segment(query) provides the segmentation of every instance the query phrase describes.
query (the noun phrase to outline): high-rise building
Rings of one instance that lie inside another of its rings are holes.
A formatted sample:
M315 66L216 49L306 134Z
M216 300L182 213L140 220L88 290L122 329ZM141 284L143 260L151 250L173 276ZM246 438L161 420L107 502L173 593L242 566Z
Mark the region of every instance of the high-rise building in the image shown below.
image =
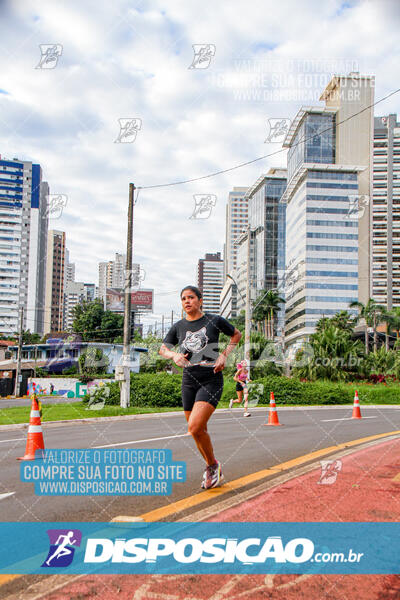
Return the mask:
M214 254L210 253L205 254L205 258L198 261L198 286L202 293L203 297L203 310L219 314L220 308L220 296L223 285L223 270L224 264L220 252Z
M69 260L69 252L67 248L65 251L66 256L65 263L65 268L64 270L65 276L64 280L66 284L67 281L75 281L75 263L71 263Z
M286 279L292 282L286 298L286 318L285 335L287 344L300 343L315 331L316 322L324 316L329 316L349 307L349 303L356 300L366 302L370 291L370 207L354 216L353 209L366 196L371 197L372 117L373 91L374 79L354 73L347 76L334 76L321 97L326 103L325 108L309 107L301 109L292 123L284 144L288 149L288 183L283 199L287 204L286 215Z
M372 296L378 303L386 306L389 310L394 306L400 306L400 124L395 113L387 116L374 118L374 150L372 215L373 221L372 248ZM359 206L358 210L364 210L364 206ZM367 198L363 204L367 204Z
M248 202L248 222L251 232L250 265L250 279L249 283L251 300L255 300L262 290L277 290L282 293L282 280L285 269L285 261L286 205L280 201L286 187L286 169L280 168L270 168L267 174L261 175L257 180L247 191L245 196ZM247 281L247 234L243 234L240 239L238 246L240 259L235 276L238 285L237 310L239 311L244 309ZM282 329L284 325L284 306L282 306L277 319L277 329Z
M47 244L46 279L45 312L44 323L44 333L62 331L63 327L64 293L65 277L65 256L66 252L65 245L65 232L54 230L49 230Z
M237 266L233 276L234 280L235 288L231 287L235 290L236 308L237 315L243 310L245 310L246 294L248 283L250 292L250 303L254 301L257 295L255 283L257 279L256 274L256 266L258 262L264 260L264 255L257 256L256 251L257 247L256 242L256 231L252 229L248 229L240 235L237 241ZM248 238L248 233L250 233L250 244ZM248 268L249 261L249 270Z
M285 253L286 205L281 200L287 181L286 177L287 173L286 169L280 168L271 168L266 175L262 175L248 191L246 195L248 199L249 213L249 225L255 236L255 278L251 285L257 294L263 289L268 290L277 289L280 284L285 268Z
M75 306L82 303L86 300L86 295L85 284L82 282L74 282L68 281L65 286L64 301L64 330L71 330L73 323L73 316L72 311Z
M247 187L235 187L229 192L228 201L226 207L226 232L224 250L224 279L227 274L232 274L237 266L237 246L234 244L237 239L246 228L248 219L248 202L246 197Z
M47 207L49 190L48 184L42 181L42 171L40 165L15 158L11 160L0 159L0 310L1 314L0 325L0 334L11 335L19 330L19 309L24 308L23 328L32 332L43 333L44 325L46 252L48 223Z
M115 260L106 262L99 262L99 297L104 298L106 294L106 288L123 288L125 284L125 276L126 256L122 254L116 253L115 256Z
M94 283L84 283L85 297L85 301L89 301L90 302L94 301L97 296L96 293L96 289L97 289Z
M342 75L334 75L319 99L325 102L325 107L335 110L334 162L340 165L363 166L363 170L358 172L358 195L361 204L364 198L372 199L373 189L373 172L374 98L375 78L371 76L362 76L357 72L353 72L346 76ZM366 303L372 294L371 269L372 208L370 201L358 215L358 231L359 235L358 244L358 298L360 302ZM350 192L349 202L352 206L358 200ZM317 137L313 139L317 142Z

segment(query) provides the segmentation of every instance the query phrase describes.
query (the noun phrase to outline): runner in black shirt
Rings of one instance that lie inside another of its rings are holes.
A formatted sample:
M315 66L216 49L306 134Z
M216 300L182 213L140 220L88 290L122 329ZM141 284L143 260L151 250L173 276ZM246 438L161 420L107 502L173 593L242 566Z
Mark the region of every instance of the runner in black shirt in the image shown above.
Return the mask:
M173 325L167 334L160 349L160 353L163 357L172 359L177 366L183 367L182 388L182 401L189 432L193 437L199 450L208 465L203 475L202 488L207 489L221 485L224 478L221 471L221 465L215 458L210 437L207 430L207 423L215 409L221 397L223 389L223 380L222 371L225 366L227 356L234 348L241 338L241 333L223 317L210 313L202 313L202 295L199 289L193 286L188 286L181 291L181 299L183 308L187 316ZM220 354L218 347L219 336L222 331L232 339L224 352ZM171 349L179 345L178 353Z

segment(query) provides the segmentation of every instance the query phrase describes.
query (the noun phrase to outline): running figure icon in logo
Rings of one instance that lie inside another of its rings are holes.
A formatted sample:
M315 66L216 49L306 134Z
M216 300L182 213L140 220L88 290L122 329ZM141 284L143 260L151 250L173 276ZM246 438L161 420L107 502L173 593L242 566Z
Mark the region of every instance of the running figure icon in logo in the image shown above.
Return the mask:
M61 530L48 530L47 533L49 537L50 545L48 554L44 562L41 566L44 567L66 567L71 564L74 556L75 549L73 546L79 547L82 539L82 534L80 530L69 530L65 529Z

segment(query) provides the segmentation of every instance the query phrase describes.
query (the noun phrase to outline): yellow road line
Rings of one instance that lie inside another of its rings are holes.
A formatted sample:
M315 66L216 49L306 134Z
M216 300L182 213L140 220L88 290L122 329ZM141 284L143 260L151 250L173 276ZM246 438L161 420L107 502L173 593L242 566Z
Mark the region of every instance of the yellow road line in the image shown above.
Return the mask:
M273 475L280 471L284 471L303 464L309 461L314 460L338 450L386 437L398 434L400 434L400 430L366 437L336 445L312 452L288 461L281 463L270 468L259 471L237 479L228 483L221 487L208 490L202 492L140 515L144 521L155 521L163 519L170 515L193 507L208 501L213 497L220 496ZM119 521L118 516L112 521Z
M17 575L5 574L1 575L0 573L0 586L5 584L14 579L23 576L21 575Z

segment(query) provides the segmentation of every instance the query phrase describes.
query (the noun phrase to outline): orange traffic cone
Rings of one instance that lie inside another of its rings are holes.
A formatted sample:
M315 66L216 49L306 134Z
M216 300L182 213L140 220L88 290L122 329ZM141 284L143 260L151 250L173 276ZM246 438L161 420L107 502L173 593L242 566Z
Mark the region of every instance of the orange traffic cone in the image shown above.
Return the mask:
M268 422L263 424L265 425L278 426L282 425L279 423L274 396L274 394L271 390L270 395L270 407L269 411Z
M35 455L36 450L44 450L44 442L42 429L39 408L35 394L31 395L32 401L30 416L30 420L25 454L23 457L20 457L16 460L33 460L36 458L41 458L40 454L44 455L43 452L36 456Z
M355 394L353 408L352 418L359 419L361 419L362 418L360 408L359 400L358 396L358 392L356 389Z

